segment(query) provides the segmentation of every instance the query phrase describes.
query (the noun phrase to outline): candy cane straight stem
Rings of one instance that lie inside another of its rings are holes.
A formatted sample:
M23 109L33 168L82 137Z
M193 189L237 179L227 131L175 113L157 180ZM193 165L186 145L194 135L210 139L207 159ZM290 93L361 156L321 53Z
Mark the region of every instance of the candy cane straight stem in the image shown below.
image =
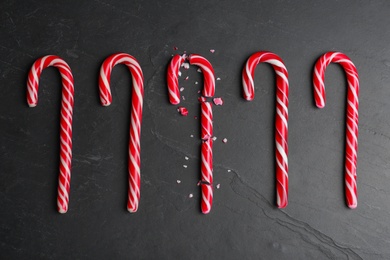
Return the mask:
M64 60L57 56L49 55L40 58L35 61L30 70L28 75L27 90L27 102L30 107L35 107L38 102L38 91L40 75L45 68L52 66L56 67L60 72L62 80L62 94L61 109L60 132L60 169L57 202L57 208L60 213L66 213L68 209L71 172L72 148L72 120L74 100L74 82L71 70L68 64Z
M141 178L140 173L140 138L142 119L142 113L144 89L143 80L144 82L143 74L140 65L134 57L125 53L118 53L110 56L104 61L101 67L99 79L99 88L101 104L104 106L110 105L112 101L112 97L110 87L110 80L113 67L118 64L123 64L127 66L132 76L132 81L133 85L132 92L131 117L130 129L129 152L129 160L128 164L129 178L129 187L127 208L129 212L133 213L137 211L139 205L140 193L140 182Z
M215 80L214 71L209 61L197 54L192 54L188 56L175 55L172 59L167 71L167 79L170 103L175 105L180 103L180 99L178 79L179 70L182 63L187 59L190 64L198 66L201 70L203 74L204 84L202 92L202 97L200 98L201 108L201 137L202 141L201 150L201 179L200 183L202 192L202 198L201 207L202 213L207 214L211 211L213 199L213 162L212 143L213 127L212 104L206 99L214 96L215 90Z
M286 207L288 203L288 102L289 87L288 78L288 72L281 58L275 54L270 52L263 51L252 54L247 61L242 73L243 91L243 95L246 100L250 101L254 99L254 72L257 65L261 62L265 62L271 64L276 74L276 106L275 129L275 142L276 146L275 150L276 164L276 189L277 205L280 209Z
M345 161L345 188L346 202L349 208L353 209L357 207L357 186L356 177L358 142L358 111L359 103L358 99L359 93L359 82L357 69L350 59L345 54L338 52L328 52L319 58L315 65L313 76L314 96L317 107L322 108L325 106L326 99L325 92L324 79L326 67L332 62L340 64L344 70L346 74L348 84L347 97L346 122L346 138Z

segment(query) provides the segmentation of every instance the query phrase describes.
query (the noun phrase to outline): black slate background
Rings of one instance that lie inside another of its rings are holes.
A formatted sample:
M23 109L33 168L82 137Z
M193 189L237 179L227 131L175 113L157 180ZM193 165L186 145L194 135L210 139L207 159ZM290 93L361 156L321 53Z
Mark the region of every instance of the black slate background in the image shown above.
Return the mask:
M390 259L389 223L390 215L390 151L390 87L390 4L386 1L197 1L3 1L0 7L0 259ZM200 214L199 163L200 152L199 129L197 93L201 86L201 76L194 67L183 73L180 83L185 89L182 104L190 110L189 117L181 117L169 103L165 79L166 68L172 54L185 52L203 54L213 65L218 78L215 95L225 100L224 106L214 106L214 132L217 139L214 146L214 182L222 187L215 189L213 209L209 215ZM330 65L326 73L327 105L322 111L314 107L311 79L313 65L319 56L330 50L342 51L350 57L358 69L361 78L358 171L358 209L347 209L344 201L343 170L346 87L344 73L338 65ZM248 56L259 50L269 50L281 56L290 74L289 141L289 206L282 210L275 208L275 191L273 133L275 98L274 75L269 65L259 64L255 77L256 95L254 102L245 102L241 95L241 70ZM124 66L116 66L112 76L113 105L105 108L100 105L97 86L99 68L104 59L114 52L125 52L137 57L145 75L145 93L141 144L142 154L142 182L140 208L136 214L126 212L127 186L127 152L131 87L130 75ZM26 78L32 64L37 58L49 54L59 55L71 65L75 81L75 99L73 133L73 159L69 211L64 216L56 212L56 196L59 160L59 117L61 82L58 72L52 68L45 69L40 81L39 102L37 108L28 108L26 101Z

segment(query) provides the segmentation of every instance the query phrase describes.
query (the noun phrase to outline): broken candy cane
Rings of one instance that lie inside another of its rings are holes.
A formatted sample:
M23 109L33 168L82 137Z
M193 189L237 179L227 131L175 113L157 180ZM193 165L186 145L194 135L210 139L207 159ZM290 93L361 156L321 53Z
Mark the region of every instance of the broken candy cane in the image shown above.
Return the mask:
M201 207L202 213L206 214L210 212L212 206L213 196L213 190L212 186L213 180L213 161L212 146L213 142L212 138L213 132L213 125L212 120L213 120L211 103L206 100L207 97L213 97L215 92L215 80L214 71L209 61L197 54L192 54L188 56L175 55L172 59L167 72L167 79L169 95L169 99L172 104L176 105L180 103L180 98L178 82L178 75L181 64L187 59L191 65L197 65L203 73L204 80L204 84L202 92L202 98L200 99L201 105L201 137L202 141L201 152L202 156L201 165L201 178L202 200Z
M132 76L132 81L133 85L132 92L131 118L130 129L129 154L128 170L129 172L129 182L128 201L127 208L129 212L133 213L137 211L139 203L140 195L140 138L142 119L142 113L144 89L143 80L144 82L143 74L140 65L134 57L125 53L118 53L110 56L104 61L101 67L99 79L99 88L101 104L104 106L110 105L112 101L112 97L110 87L110 78L113 67L118 64L123 64L127 66Z
M358 111L359 103L358 99L359 93L359 82L357 69L350 59L345 54L338 52L328 52L319 58L315 65L313 75L314 95L316 106L319 108L324 108L326 99L324 81L325 71L328 65L332 62L340 64L344 70L346 74L348 84L347 101L346 130L345 168L345 191L347 206L352 209L357 207L357 187L356 178L358 139Z
M275 141L276 147L275 151L276 161L276 187L277 205L280 209L286 207L288 203L288 97L289 87L287 70L283 62L280 57L273 53L264 51L260 51L250 56L242 72L243 92L244 98L249 101L254 100L254 72L257 65L261 62L265 62L271 64L276 74L276 107L275 130Z
M30 70L28 75L27 90L27 102L30 107L35 107L38 102L38 91L40 75L45 68L52 66L56 67L60 72L62 80L62 99L61 104L60 137L60 170L57 201L57 206L59 213L66 213L68 209L71 172L72 148L72 120L74 100L74 81L70 67L64 60L57 56L49 55L40 58L35 61Z

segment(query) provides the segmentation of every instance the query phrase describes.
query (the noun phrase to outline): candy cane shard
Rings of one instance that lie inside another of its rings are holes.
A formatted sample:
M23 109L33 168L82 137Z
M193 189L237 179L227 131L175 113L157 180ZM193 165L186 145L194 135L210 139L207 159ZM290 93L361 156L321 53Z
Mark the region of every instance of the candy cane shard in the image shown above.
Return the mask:
M289 87L288 78L288 72L281 58L272 52L262 51L253 54L249 57L242 72L243 94L244 98L249 101L253 100L255 92L254 89L254 72L257 65L261 62L263 62L271 64L276 74L276 106L275 129L275 141L276 147L275 151L276 163L276 192L277 206L280 208L285 208L288 203L288 102Z
M132 82L133 86L132 91L131 119L130 130L129 153L128 172L129 170L129 182L128 201L127 208L129 212L133 213L137 211L139 205L140 193L140 182L141 178L140 173L140 138L142 119L142 113L144 89L144 77L140 65L134 57L125 53L118 53L110 56L104 61L101 67L99 79L99 85L100 101L103 106L107 106L111 104L112 98L110 87L110 80L113 67L118 64L123 64L127 66L132 76Z
M30 70L28 75L27 90L27 102L30 107L35 107L38 102L38 93L39 81L42 71L46 68L52 66L56 67L60 72L62 80L62 94L61 109L60 132L60 169L57 202L57 208L59 213L66 213L68 209L71 172L72 148L72 120L74 100L74 82L72 73L70 67L64 60L57 56L49 55L40 58L35 61Z
M348 207L352 209L357 207L357 185L356 178L358 142L358 111L359 103L358 99L359 93L359 81L357 69L350 59L345 54L338 52L328 52L319 58L315 65L313 75L314 95L315 103L318 108L323 108L326 102L325 87L324 83L325 71L327 67L331 62L340 64L345 71L348 83L347 99L346 134L345 168L345 188L346 200Z
M210 62L200 55L193 54L186 56L175 55L172 59L167 72L167 78L169 97L170 102L175 105L180 103L180 98L178 82L178 75L181 64L187 59L190 64L198 66L203 73L204 80L204 84L202 92L202 96L199 100L201 104L201 137L202 141L201 150L201 179L200 183L202 192L201 210L203 214L207 214L211 211L213 199L213 155L212 150L213 142L212 138L213 134L213 123L212 104L206 99L214 96L215 90L215 80L214 71Z

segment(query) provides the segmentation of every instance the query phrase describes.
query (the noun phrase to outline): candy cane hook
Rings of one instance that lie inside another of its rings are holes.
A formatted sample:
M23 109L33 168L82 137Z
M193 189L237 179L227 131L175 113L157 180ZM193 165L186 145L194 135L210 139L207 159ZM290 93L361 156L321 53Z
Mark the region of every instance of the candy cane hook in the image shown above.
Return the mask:
M208 214L212 208L213 196L213 157L212 148L213 142L212 138L213 134L213 118L211 102L208 102L207 98L214 96L215 90L215 80L214 71L209 61L200 55L194 54L187 56L175 55L172 59L167 71L167 79L170 103L176 105L180 103L180 94L178 82L178 75L181 64L187 59L191 65L197 65L202 70L204 79L204 84L202 92L202 97L200 98L201 106L201 137L202 141L201 150L201 179L200 183L202 192L202 198L201 209L203 214Z
M359 92L359 82L357 69L350 59L345 54L338 52L328 52L319 58L315 65L313 76L314 93L315 103L318 108L324 108L326 100L325 92L324 79L326 67L332 62L340 64L345 71L348 83L347 101L346 132L345 170L345 188L346 200L348 207L352 209L357 207L357 188L356 177L358 141L358 108L359 104L358 100Z
M125 53L118 53L110 56L104 61L101 67L99 79L99 85L100 101L103 106L109 106L112 101L112 97L110 87L110 80L113 67L118 64L123 64L127 66L132 76L132 81L133 85L132 92L131 122L130 127L129 156L128 168L129 174L129 182L128 201L127 208L129 212L133 213L137 211L139 203L140 195L140 138L142 119L143 95L144 95L143 74L140 65L134 57Z
M52 66L56 67L60 72L62 79L62 94L61 109L60 132L60 169L57 202L57 206L59 213L66 213L68 209L71 172L72 148L72 120L74 100L74 82L71 70L68 64L64 60L57 56L49 55L40 58L35 61L30 70L28 75L27 90L27 102L30 107L35 107L38 102L38 93L39 81L42 71L46 68Z
M243 95L246 100L251 101L254 99L254 72L257 65L261 62L265 62L271 64L276 74L276 107L275 130L275 139L276 147L275 151L276 159L276 184L277 206L280 208L285 208L288 203L288 95L289 91L288 74L287 70L281 58L275 54L270 52L263 51L252 54L247 61L242 73L243 91Z

